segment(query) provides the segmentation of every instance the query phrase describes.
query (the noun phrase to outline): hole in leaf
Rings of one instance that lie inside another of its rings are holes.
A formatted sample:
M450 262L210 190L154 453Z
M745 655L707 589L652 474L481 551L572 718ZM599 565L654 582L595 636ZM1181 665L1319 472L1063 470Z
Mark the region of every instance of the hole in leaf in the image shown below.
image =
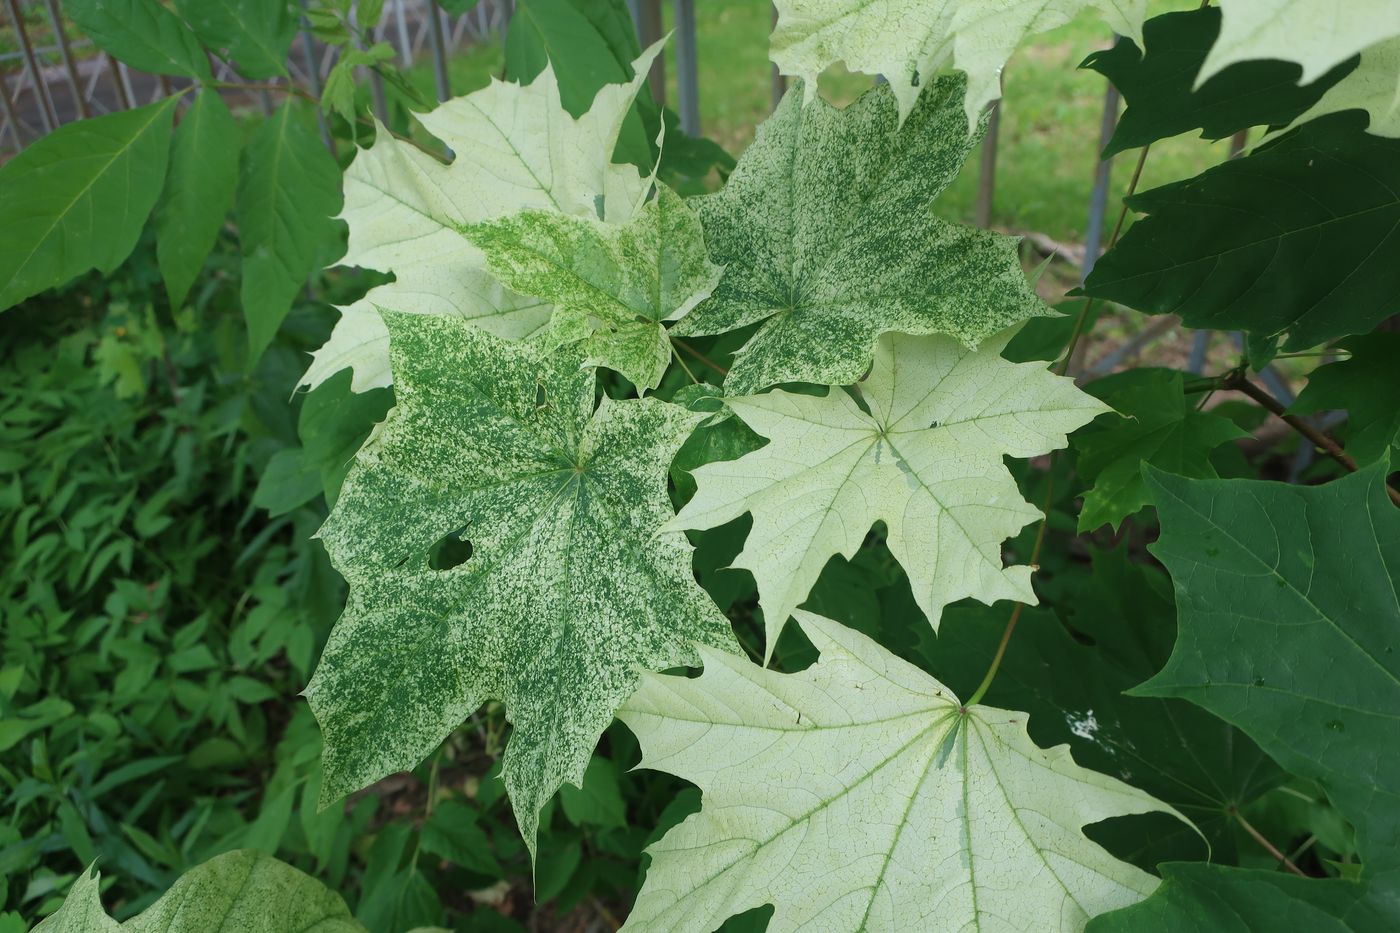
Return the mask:
M429 549L428 556L429 566L435 570L449 570L463 564L472 556L473 548L471 542L464 537L465 528L461 528L442 537Z

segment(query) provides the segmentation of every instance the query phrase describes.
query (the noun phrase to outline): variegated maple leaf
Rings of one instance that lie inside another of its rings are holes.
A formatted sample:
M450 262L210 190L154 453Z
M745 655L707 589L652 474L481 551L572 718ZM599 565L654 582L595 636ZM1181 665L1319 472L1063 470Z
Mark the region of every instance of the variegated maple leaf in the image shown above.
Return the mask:
M754 526L733 566L753 571L766 624L769 657L785 620L806 597L832 554L852 558L875 522L886 523L889 549L906 570L916 601L936 629L943 605L971 596L988 603L1001 598L1035 603L1028 566L1003 567L1002 542L1041 514L1023 499L1002 458L1036 456L1067 445L1067 434L1110 409L1040 363L1010 363L999 356L1013 332L1006 330L972 351L950 337L882 336L872 370L851 395L836 387L823 397L781 391L728 399L727 406L769 444L739 459L706 464L693 471L699 490L666 528L698 529L715 527L749 512Z

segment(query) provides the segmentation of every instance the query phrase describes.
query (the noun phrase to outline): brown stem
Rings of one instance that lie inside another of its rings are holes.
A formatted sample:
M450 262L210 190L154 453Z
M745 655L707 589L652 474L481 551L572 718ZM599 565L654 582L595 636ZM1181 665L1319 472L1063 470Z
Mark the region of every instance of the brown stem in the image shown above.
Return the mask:
M1322 450L1350 472L1356 472L1359 468L1355 460L1334 440L1301 418L1287 413L1286 408L1265 390L1251 381L1242 369L1238 369L1224 376L1221 387L1239 391L1279 418L1318 448ZM1400 492L1386 484L1387 493L1394 504L1400 507Z
M1132 196L1140 180L1147 156L1151 148L1150 144L1142 148L1124 197L1124 201L1109 240L1107 249L1112 249L1120 236L1128 211L1127 198ZM1081 308L1072 331L1071 337L1063 358L1055 371L1062 376L1067 374L1079 342L1085 330L1085 325L1090 311L1096 303L1097 298L1089 298Z
M713 362L689 344L678 338L672 337L672 342L688 353L699 361L722 375L728 375L729 370Z
M1246 820L1236 807L1230 806L1229 811L1245 831L1288 871L1300 877L1309 877L1300 869L1283 853Z
M1019 620L1024 604L1016 602L996 652L982 681L966 704L974 705L981 700L990 687L998 671L1011 637ZM1053 501L1053 473L1055 454L1052 450L1050 456L1043 513L1029 560L1030 565L1036 566L1046 536L1048 517ZM1127 200L1135 191L1140 180L1150 145L1142 148L1125 194L1123 204L1108 243L1108 249L1112 249L1120 236L1128 210ZM1096 299L1089 299L1081 309L1075 322L1071 337L1063 357L1055 368L1058 375L1063 376L1067 374L1077 346L1085 329L1086 319Z

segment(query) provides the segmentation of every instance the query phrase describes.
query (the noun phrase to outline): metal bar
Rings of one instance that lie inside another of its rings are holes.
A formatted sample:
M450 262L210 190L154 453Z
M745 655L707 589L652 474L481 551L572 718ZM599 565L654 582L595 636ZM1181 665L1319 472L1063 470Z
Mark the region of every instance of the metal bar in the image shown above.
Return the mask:
M660 0L640 0L640 10L639 29L641 36L641 45L645 48L660 39L663 34L663 21ZM648 78L648 82L653 98L658 105L666 106L665 55L664 51L657 55L652 65Z
M1095 179L1090 200L1089 214L1086 223L1086 244L1084 260L1081 269L1081 284L1087 279L1097 260L1103 243L1104 225L1111 179L1112 157L1108 159L1100 159L1095 169ZM1119 106L1119 94L1117 88L1109 82L1105 93L1098 148L1096 154L1106 148L1116 126Z
M771 65L771 103L772 109L776 110L785 94L787 89L787 77L781 73L776 63ZM776 28L778 21L778 13L776 5L771 5L771 15L770 19L772 26Z
M387 101L382 77L374 66L367 68L371 93L371 100L375 114L379 121L385 124L389 122ZM371 38L377 42L382 34L383 15L371 31ZM357 27L356 45L363 48L363 43L359 38Z
M74 94L76 108L80 117L85 119L92 116L82 91L81 80L62 21L61 15L57 7L56 0L45 0L45 2L67 75Z
M109 70L112 76L119 109L131 109L133 105L133 100L118 61L109 54L106 54Z
M975 225L981 228L990 228L994 196L1001 107L999 101L994 101L989 105L990 116L986 132L981 143L978 188L975 207Z
M451 95L449 75L447 69L447 57L441 11L436 0L428 0L426 12L431 36L433 69L437 94L439 101L447 101Z
M413 51L408 29L405 8L407 0L395 0L395 17L398 36L398 47L401 61L404 67L410 67L413 63Z
M57 128L59 123L54 105L42 76L36 56L25 27L19 0L9 0L9 6L29 76L34 86L35 95L40 105L40 113L46 132L50 132Z
M1187 371L1198 375L1203 372L1205 360L1209 346L1212 330L1197 330L1194 335L1193 342L1187 364Z
M300 5L301 9L299 39L308 88L315 97L320 98L322 91L322 84L313 49L314 40L309 21L305 14L307 7L307 0L301 0ZM322 107L316 107L316 113L319 132L323 142L334 157L338 155L335 141L331 133L326 115ZM401 12L403 0L399 0L399 7Z
M676 74L678 105L681 130L692 136L700 136L700 120L698 96L698 67L695 10L694 0L674 0L675 35L676 45Z
M1086 378L1097 378L1112 372L1119 364L1131 359L1162 336L1179 326L1180 320L1174 316L1167 315L1148 323L1129 339L1084 370Z
M14 136L17 152L24 149L24 138L20 131L21 123L10 95L8 85L3 71L0 71L0 109L3 109L6 120L5 124L0 127L0 137L3 137L3 129L7 126Z
M1295 395L1287 383L1274 367L1270 364L1263 367L1254 367L1256 373L1269 391L1280 403L1286 407L1292 404L1295 399ZM1231 336L1239 349L1247 351L1247 342L1244 333L1240 331L1234 331Z

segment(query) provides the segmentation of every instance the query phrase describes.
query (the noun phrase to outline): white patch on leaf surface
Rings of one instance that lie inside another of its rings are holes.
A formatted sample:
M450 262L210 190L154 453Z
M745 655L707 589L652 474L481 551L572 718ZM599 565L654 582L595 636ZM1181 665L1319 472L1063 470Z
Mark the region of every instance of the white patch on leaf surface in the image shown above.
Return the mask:
M966 72L968 88L964 105L968 126L975 126L988 103L1000 97L1000 74L1016 48L1028 37L1064 25L1085 9L1095 9L1115 32L1131 37L1142 48L1141 25L1146 14L1147 0L775 0L779 18L771 39L770 57L782 73L805 79L809 99L815 94L817 75L841 61L849 70L885 76L898 99L901 120L911 112L921 91L941 69L952 68Z
M371 289L361 300L340 309L342 316L326 344L315 352L301 383L313 388L347 365L353 369L352 390L359 392L390 384L388 336L377 310L462 317L498 336L516 339L538 332L549 319L549 305L505 288L486 269L485 257L460 234L463 226L533 208L621 223L629 218L651 184L634 167L610 162L622 123L661 44L657 42L632 63L636 77L629 83L603 86L588 112L576 119L562 107L557 79L550 65L527 86L495 80L485 88L417 116L422 125L454 151L454 161L446 166L377 125L374 145L358 152L344 176L345 204L341 217L349 228L348 250L339 263L394 273L395 281Z
M1000 598L1035 603L1028 566L1003 567L1001 543L1041 513L1023 499L1002 458L1037 456L1067 445L1067 434L1110 409L1040 363L1010 363L999 355L1014 332L1009 329L971 351L951 337L888 334L880 338L871 372L856 388L869 413L838 387L822 397L778 391L726 400L730 410L771 443L739 459L703 465L693 472L699 489L667 529L709 529L751 512L754 524L733 566L753 572L766 624L768 657L787 618L805 599L832 554L852 558L875 521L886 523L889 549L906 570L917 603L936 629L943 606L968 596L990 603Z
M1031 929L1078 931L1095 915L1138 902L1158 887L1158 879L1116 858L1084 836L1082 826L1116 816L1163 811L1186 821L1175 809L1124 783L1075 765L1067 745L1042 750L1027 735L1025 714L978 706L967 708L942 684L854 630L814 614L799 611L798 622L821 654L819 662L797 674L779 674L742 659L701 647L704 671L698 679L649 674L618 715L639 738L643 767L669 772L700 786L703 807L648 849L652 864L624 930L701 933L746 910L773 903L769 933L937 930L1021 931Z

